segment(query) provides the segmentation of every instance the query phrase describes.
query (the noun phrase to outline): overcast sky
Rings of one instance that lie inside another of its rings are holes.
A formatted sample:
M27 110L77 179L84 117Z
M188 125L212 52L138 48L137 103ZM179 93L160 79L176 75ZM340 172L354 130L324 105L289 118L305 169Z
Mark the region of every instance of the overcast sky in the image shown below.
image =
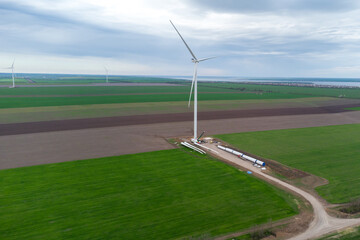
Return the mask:
M169 19L173 21L198 58L215 56L219 58L200 63L199 75L218 75L252 77L360 77L360 1L355 0L172 0L12 0L0 0L0 68L9 67L15 57L16 72L41 73L60 73L103 74L105 65L111 74L158 75L192 75L191 56L170 24Z

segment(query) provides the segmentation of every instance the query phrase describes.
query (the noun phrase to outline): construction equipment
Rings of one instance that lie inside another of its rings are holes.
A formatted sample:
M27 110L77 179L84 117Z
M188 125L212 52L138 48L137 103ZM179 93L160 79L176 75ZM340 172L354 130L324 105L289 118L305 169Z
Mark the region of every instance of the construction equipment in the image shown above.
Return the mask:
M203 136L205 132L204 130L198 138L197 137L197 142L200 143L205 143L205 141L199 139Z

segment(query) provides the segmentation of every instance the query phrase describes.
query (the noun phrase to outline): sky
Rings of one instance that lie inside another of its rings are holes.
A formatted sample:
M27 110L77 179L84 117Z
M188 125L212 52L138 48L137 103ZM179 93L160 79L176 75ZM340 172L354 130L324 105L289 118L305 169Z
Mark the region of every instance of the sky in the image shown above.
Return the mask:
M193 67L190 54L171 25L169 19L173 21L197 57L202 58L216 56L217 58L200 63L199 76L275 77L360 77L360 1L356 0L190 0L58 0L0 0L0 72L9 72L5 68L10 66L15 58L15 72L29 73L105 74L104 66L109 69L109 74L124 75L192 75Z

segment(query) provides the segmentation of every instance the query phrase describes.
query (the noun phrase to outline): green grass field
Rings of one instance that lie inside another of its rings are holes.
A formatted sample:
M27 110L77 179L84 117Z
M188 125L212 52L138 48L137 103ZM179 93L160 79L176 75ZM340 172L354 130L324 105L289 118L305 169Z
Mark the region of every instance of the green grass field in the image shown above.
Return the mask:
M12 85L12 79L11 77L9 78L0 78L0 85ZM17 78L16 83L23 84L29 82L24 79L18 79Z
M152 102L186 101L187 101L189 96L188 92L183 94L150 94L128 95L89 96L69 97L7 97L1 98L0 104L0 108L21 108L28 107L51 106L78 105L100 104L119 103L129 103ZM256 94L252 93L203 93L198 96L199 101L216 100L229 100L252 99L289 99L307 97L307 96L291 94L273 93Z
M316 188L319 194L331 203L342 203L360 197L360 124L347 125L281 130L241 133L216 136L230 143L240 149L257 155L263 157L273 159L291 167L297 168L324 178L329 179L329 184Z
M264 85L254 84L232 83L200 83L200 87L205 86L212 87L225 88L237 90L250 91L254 91L273 92L277 93L298 94L304 94L308 95L321 97L322 96L333 97L337 97L341 96L345 98L360 98L360 88L329 88L309 87L287 86L280 86Z
M91 83L104 83L105 81L105 75L101 76L94 76L87 75L83 76L62 76L55 79L41 79L37 78L36 81L39 83L63 84L84 83L84 82ZM113 76L109 75L109 82L121 82L142 83L146 83L150 82L154 83L162 83L167 82L165 83L172 82L170 83L183 82L190 82L188 81L179 79L175 79L163 77L138 76Z
M45 87L31 88L21 87L13 89L5 88L0 88L0 96L2 96L0 103L0 108L22 108L31 107L54 106L86 105L99 104L130 103L155 102L166 102L187 101L189 96L189 91L190 87L189 82L182 81L183 86L95 86L91 87L87 86L77 87ZM242 84L236 83L199 83L199 101L238 100L290 99L301 98L322 97L326 96L333 97L338 97L340 94L350 98L358 98L360 95L360 89L340 89L322 88L300 87L278 86ZM66 81L75 83L78 81L97 81L99 77L81 79L68 77L63 79L53 80L46 79L43 81ZM156 79L140 78L129 78L124 77L123 81L134 82L145 82L146 79L150 82L156 81ZM166 81L166 79L157 79L162 82ZM11 95L16 95L21 96L15 98ZM127 94L137 94L135 95L125 95Z
M241 83L217 82L208 83L210 82L199 82L199 90L204 87L219 88L220 91L227 91L231 90L240 91L255 91L279 93L302 95L308 95L318 97L334 97L355 98L360 98L360 88L329 88L309 87L287 86L279 86ZM33 85L42 84L51 84L49 85L58 84L58 85L65 84L78 84L101 83L105 83L105 76L68 76L64 75L56 76L44 76L40 74L39 76L33 74L31 78L36 83L28 83L27 79L19 78L16 79L16 83L21 84L29 84ZM188 85L191 83L186 80L165 78L141 76L109 76L109 82L151 83L149 82L158 83L178 83ZM67 93L61 93L61 90L54 90L44 91L45 93L41 90L34 90L37 94L46 94L47 91L50 94L65 94ZM0 95L12 94L17 91L19 92L23 92L23 90L9 91L6 91L10 89L0 89ZM0 78L0 84L4 84L9 85L11 82L10 76L6 78ZM33 90L24 90L23 94L31 94L26 91L32 92ZM75 92L74 94L84 94L76 90L69 90ZM60 93L50 93L58 91Z
M180 86L85 86L63 87L21 87L13 89L7 88L0 88L0 95L76 95L99 94L128 94L135 93L137 94L142 93L146 94L153 93L184 93L189 94L190 88L189 86L184 86L178 85ZM238 90L207 87L203 87L200 89L199 87L199 92L234 92Z
M196 155L180 149L162 151L45 165L4 170L0 171L0 239L154 239L175 239L206 234L212 236L248 228L253 225L292 216L298 212L292 196L234 168L205 156Z
M349 110L360 111L360 107L356 107L354 108L348 108Z
M82 84L101 83L105 83L106 79L105 75L77 75L49 74L16 74L15 80L16 84L34 85L43 84L55 85L68 84ZM150 82L163 83L179 83L190 82L185 80L179 79L175 79L163 77L135 76L117 76L109 75L109 82L120 83L118 82L137 83L146 83ZM7 85L12 83L12 79L11 74L3 75L0 79L0 85ZM30 83L25 77L28 77L35 82Z

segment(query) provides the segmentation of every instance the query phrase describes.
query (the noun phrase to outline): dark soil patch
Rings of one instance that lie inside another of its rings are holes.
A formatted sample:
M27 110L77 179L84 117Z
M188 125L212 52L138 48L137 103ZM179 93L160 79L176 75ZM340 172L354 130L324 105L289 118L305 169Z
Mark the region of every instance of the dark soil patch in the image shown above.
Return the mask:
M300 170L283 165L278 162L272 160L259 158L261 160L267 163L267 167L271 168L272 171L286 178L291 180L293 179L304 178L309 176L311 175L307 173Z
M38 122L17 123L9 124L0 124L0 136L21 134L54 131L75 130L82 129L121 126L136 125L162 123L193 121L193 113L187 113L160 114L146 115L122 116L95 118L79 119L61 120ZM321 114L347 112L346 108L353 107L353 105L343 105L339 106L328 106L304 108L288 108L266 109L234 110L220 111L198 112L198 120L212 120L221 119L244 118L256 117L273 116L300 115L309 114ZM278 167L280 172L282 172L281 167ZM296 178L298 173L293 173Z
M360 199L357 199L353 201L341 208L338 210L340 211L347 214L356 214L360 212Z
M309 175L304 177L301 179L301 183L305 186L306 186L311 189L313 189L319 186L325 185L328 184L328 180L327 180L323 178L319 177L318 176L309 174Z

